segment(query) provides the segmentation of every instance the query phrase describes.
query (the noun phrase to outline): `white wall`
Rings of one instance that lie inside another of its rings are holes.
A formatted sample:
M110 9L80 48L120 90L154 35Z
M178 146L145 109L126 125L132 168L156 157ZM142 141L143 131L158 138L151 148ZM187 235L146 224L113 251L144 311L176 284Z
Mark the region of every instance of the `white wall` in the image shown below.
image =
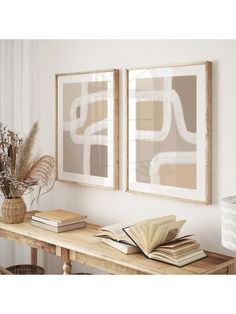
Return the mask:
M31 109L30 97L31 93L30 81L30 67L31 63L30 56L30 42L26 40L25 41L15 40L0 40L0 121L7 125L9 128L14 130L22 135L26 134L29 130L31 125L30 117ZM17 245L11 241L0 239L0 265L7 266L22 263L30 263L30 249L21 245ZM42 254L39 254L38 264L43 264L43 258ZM30 198L27 194L24 199L28 206L30 203ZM0 198L0 207L2 203L2 198Z
M64 40L60 41L31 41L32 76L31 89L32 97L32 120L39 120L41 129L38 145L42 152L55 154L55 86L54 77L55 73L71 72L113 68L120 68L120 189L116 191L109 191L93 188L86 188L73 184L57 182L53 191L41 199L38 207L47 209L52 208L80 209L83 213L87 214L90 222L104 225L121 221L134 217L140 219L161 215L176 214L178 218L188 219L184 229L188 233L194 233L205 249L236 256L234 252L225 249L221 246L220 211L220 201L223 196L236 193L236 131L235 127L236 107L235 79L236 65L236 41L215 41L205 40L201 41L153 40L100 40L77 41ZM212 103L213 121L213 204L208 206L136 195L125 192L125 133L124 129L126 104L125 97L125 67L133 67L192 62L207 60L213 62L213 99ZM55 272L59 270L60 263L56 257L49 260L47 266L50 272Z

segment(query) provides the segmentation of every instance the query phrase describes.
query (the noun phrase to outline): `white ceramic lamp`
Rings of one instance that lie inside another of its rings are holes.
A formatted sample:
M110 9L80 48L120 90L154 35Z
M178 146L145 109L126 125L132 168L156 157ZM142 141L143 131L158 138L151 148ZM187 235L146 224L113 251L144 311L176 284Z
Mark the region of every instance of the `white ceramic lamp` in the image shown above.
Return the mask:
M236 196L229 196L222 199L222 245L227 248L232 250L236 250Z

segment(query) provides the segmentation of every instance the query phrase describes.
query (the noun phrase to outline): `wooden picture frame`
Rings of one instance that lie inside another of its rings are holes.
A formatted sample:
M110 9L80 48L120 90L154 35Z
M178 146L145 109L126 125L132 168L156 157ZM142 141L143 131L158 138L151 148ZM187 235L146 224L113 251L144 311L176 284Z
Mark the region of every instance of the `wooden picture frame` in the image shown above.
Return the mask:
M118 179L119 169L118 154L119 156L118 137L119 93L119 70L115 69L109 70L101 70L82 72L55 74L56 86L56 150L57 180L61 181L78 183L85 186L91 186L114 190L118 188L119 181Z
M158 66L160 67L127 69L127 168L126 191L148 195L171 198L179 200L200 203L211 204L212 200L211 159L211 70L212 66L211 62L196 62L198 63Z

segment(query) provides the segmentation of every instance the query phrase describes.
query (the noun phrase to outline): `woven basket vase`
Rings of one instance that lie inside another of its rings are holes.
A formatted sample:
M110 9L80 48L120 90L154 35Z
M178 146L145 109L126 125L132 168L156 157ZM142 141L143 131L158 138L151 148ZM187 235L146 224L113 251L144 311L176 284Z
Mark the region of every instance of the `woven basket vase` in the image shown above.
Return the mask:
M23 221L25 216L26 210L26 205L23 199L22 198L19 198L15 199L5 199L2 205L2 218L5 223L13 224L15 223L19 223Z

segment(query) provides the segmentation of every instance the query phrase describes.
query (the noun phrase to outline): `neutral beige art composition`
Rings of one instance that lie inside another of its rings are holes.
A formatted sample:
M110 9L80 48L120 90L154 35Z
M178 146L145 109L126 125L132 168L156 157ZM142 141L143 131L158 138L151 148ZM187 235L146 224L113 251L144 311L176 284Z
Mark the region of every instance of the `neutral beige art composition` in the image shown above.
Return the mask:
M58 157L58 180L74 181L83 184L90 184L105 187L116 188L117 182L117 142L118 84L118 70L108 71L57 75L57 105L58 123L57 127Z
M210 123L209 119L210 97L209 76L210 66L209 62L202 64L132 70L128 70L128 99L129 103L128 118L128 190L136 192L142 192L208 203L210 202L209 171L210 167L209 160L210 151L209 130Z

